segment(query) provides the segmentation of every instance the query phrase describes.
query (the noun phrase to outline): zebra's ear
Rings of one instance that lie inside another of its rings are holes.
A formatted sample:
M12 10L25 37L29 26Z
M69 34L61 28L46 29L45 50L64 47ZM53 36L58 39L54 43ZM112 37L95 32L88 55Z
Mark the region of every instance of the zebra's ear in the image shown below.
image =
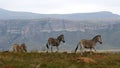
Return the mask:
M96 35L100 37L102 36L100 35Z

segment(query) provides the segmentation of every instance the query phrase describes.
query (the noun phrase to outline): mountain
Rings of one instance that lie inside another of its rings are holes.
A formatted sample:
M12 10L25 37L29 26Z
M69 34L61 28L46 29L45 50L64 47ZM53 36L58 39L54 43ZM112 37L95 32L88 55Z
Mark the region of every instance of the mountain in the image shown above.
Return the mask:
M79 13L65 14L40 14L28 12L23 12L11 11L3 9L0 9L0 19L33 19L48 18L55 18L59 19L74 20L82 20L97 19L104 19L102 18L108 19L115 18L113 19L120 18L120 16L116 14L111 13L113 12L104 11L91 13Z

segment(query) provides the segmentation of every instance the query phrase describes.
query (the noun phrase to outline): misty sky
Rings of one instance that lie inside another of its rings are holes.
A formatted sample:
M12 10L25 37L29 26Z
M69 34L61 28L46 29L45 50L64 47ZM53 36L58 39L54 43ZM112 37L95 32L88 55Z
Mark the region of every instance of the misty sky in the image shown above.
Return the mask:
M6 9L14 11L20 11L31 12L35 13L50 14L59 14L78 13L94 12L101 11L110 11L112 12L120 15L120 0L0 0L0 8Z

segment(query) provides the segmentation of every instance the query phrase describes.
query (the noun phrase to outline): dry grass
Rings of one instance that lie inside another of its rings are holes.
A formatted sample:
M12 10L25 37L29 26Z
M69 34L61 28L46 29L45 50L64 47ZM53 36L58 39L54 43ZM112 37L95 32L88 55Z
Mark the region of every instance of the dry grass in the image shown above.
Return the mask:
M78 57L77 60L78 62L91 63L96 63L97 65L97 63L94 59L86 57Z
M0 56L0 68L119 68L120 64L120 54L114 54L110 53L112 54L106 53L97 53L92 55L88 54L86 54L83 56L80 55L80 53L74 54L76 53L69 53L65 52L61 53L12 53L6 52L8 53L2 53L1 51Z

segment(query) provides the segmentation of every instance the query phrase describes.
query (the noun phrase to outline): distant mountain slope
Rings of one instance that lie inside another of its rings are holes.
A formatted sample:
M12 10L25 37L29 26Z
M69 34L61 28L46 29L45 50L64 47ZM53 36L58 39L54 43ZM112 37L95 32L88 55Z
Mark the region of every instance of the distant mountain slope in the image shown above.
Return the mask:
M86 20L91 19L102 19L106 18L104 19L108 18L106 19L113 18L120 18L120 16L116 14L114 14L110 12L105 11L90 13L79 13L65 14L40 14L28 12L23 12L11 11L3 9L0 9L0 19L33 19L48 18L56 18L60 19L75 20L84 20L88 19Z
M105 49L120 48L119 43L120 45L120 37L119 39L120 31L120 19L116 20L108 20L100 21L102 20L90 21L72 21L57 19L53 19L47 18L49 19L44 18L46 19L39 19L21 20L0 20L0 46L1 50L3 48L5 49L10 48L11 45L15 43L23 43L23 42L27 44L28 49L33 50L31 49L37 48L41 49L43 48L41 47L46 48L45 45L47 43L47 39L50 37L55 37L55 39L58 35L63 34L65 35L65 39L66 43L65 44L61 43L60 50L62 49L65 50L74 50L79 40L84 39L90 39L94 36L98 34L102 35L103 43L103 44L99 46L97 43L99 49Z

